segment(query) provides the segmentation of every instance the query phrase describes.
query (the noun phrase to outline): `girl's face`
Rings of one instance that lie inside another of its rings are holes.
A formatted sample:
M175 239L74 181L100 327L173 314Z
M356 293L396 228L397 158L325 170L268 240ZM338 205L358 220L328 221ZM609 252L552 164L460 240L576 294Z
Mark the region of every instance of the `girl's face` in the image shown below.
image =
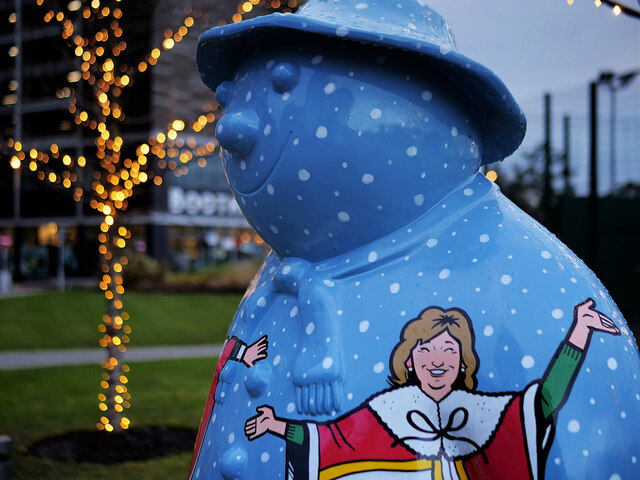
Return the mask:
M462 364L459 343L448 331L444 331L426 342L417 344L413 349L410 357L406 362L407 367L413 367L424 392L436 401L440 400L448 394L457 378Z

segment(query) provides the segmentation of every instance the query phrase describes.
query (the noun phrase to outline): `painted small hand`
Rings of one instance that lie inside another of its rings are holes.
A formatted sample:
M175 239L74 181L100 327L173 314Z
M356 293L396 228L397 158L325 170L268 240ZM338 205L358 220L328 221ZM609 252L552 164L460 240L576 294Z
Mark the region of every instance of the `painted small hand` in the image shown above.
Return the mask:
M621 335L620 330L610 318L601 312L595 309L596 303L592 298L589 298L574 308L574 322L569 333L569 342L581 349L585 348L593 331L599 331L615 335Z
M248 347L244 353L242 358L242 362L249 368L259 361L264 359L268 356L267 352L268 348L268 339L267 335L265 335Z
M246 420L244 431L247 438L251 441L269 432L275 433L283 436L286 428L286 423L276 418L273 408L267 405L264 405L255 409L259 414Z

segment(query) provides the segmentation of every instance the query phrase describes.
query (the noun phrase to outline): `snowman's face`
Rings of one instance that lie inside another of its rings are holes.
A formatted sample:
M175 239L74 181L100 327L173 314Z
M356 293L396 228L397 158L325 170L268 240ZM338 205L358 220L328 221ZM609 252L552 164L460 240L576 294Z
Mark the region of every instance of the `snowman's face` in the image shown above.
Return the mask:
M325 41L298 43L289 39L280 46L262 47L245 56L233 79L219 86L216 95L226 112L217 125L217 138L224 150L223 161L230 185L248 219L261 236L281 255L294 255L314 260L341 253L410 223L476 172L480 163L479 135L465 100L445 81L413 65L415 59L406 59L396 52Z

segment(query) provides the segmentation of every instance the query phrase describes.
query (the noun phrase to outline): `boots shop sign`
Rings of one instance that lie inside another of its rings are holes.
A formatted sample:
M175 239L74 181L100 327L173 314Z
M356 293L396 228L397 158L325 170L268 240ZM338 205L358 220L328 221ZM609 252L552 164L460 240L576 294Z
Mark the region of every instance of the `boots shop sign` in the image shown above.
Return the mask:
M175 214L201 215L210 216L235 217L243 217L240 209L232 195L222 192L201 192L194 190L184 190L182 187L169 187L168 194L168 209L170 213Z

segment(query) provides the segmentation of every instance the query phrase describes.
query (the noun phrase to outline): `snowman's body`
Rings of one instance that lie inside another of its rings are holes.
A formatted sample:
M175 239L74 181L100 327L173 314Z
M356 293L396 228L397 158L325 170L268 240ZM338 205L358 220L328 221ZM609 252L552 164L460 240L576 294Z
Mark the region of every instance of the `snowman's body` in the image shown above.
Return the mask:
M540 451L545 478L586 478L623 479L640 477L640 450L632 440L640 424L640 364L635 343L618 309L596 277L567 247L503 196L495 185L478 172L485 152L491 152L487 122L458 84L434 71L413 64L410 55L379 48L301 37L289 31L279 46L253 46L217 94L226 111L217 128L219 141L228 151L223 158L230 185L248 221L274 250L250 286L231 325L228 336L245 343L234 355L267 334L268 356L250 367L224 357L215 385L214 410L203 418L202 434L191 475L193 479L313 478L314 465L306 477L286 466L284 441L269 435L250 442L245 435L244 424L263 405L269 404L283 418L323 423L358 408L367 398L389 387L389 359L404 325L431 305L464 309L472 320L479 360L478 390L484 392L517 392L541 378L572 323L574 306L589 296L623 329L623 337L595 336L568 399L555 419L556 434L547 439L551 449ZM378 471L356 477L371 480L385 477Z

